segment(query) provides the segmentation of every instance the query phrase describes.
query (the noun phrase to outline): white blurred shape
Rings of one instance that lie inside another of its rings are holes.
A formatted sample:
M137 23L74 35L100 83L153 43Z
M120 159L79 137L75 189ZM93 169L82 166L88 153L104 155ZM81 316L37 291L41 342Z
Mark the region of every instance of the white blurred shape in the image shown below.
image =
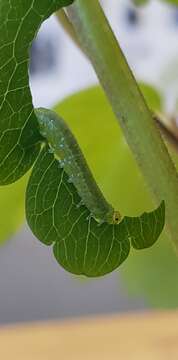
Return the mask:
M145 81L154 85L161 89L166 96L168 107L173 108L178 94L177 67L178 51L177 47L178 29L178 10L158 0L150 0L149 4L145 6L137 8L128 0L102 0L103 7L114 31L119 40L120 44L129 64L138 80ZM41 38L49 35L55 44L56 59L58 66L45 74L44 72L31 78L31 85L33 96L34 106L51 106L57 101L70 94L98 82L95 73L85 56L76 47L65 33L54 16L44 23L40 31Z

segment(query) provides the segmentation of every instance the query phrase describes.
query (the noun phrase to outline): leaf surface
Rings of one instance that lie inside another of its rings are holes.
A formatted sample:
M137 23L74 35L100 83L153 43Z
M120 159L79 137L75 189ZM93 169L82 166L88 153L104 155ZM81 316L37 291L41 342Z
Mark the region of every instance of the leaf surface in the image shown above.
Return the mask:
M35 165L27 188L26 205L26 210L27 220L33 232L41 241L47 245L53 245L54 249L54 254L58 262L68 271L75 274L85 275L91 277L102 276L114 270L127 258L130 248L130 243L137 249L147 248L155 242L161 233L164 226L164 222L165 210L163 201L158 209L150 213L146 213L138 217L124 217L120 224L116 225L112 225L105 223L100 225L91 217L87 208L83 205L79 206L81 201L73 184L68 182L68 178L63 169L59 168L59 163L49 151L49 147L45 147L42 151Z
M29 86L28 65L29 67L29 49L34 38L42 22L54 12L61 7L71 4L74 0L1 0L0 3L0 102L0 185L12 183L22 176L32 165L38 154L40 145L39 146L40 137L32 103L32 98Z

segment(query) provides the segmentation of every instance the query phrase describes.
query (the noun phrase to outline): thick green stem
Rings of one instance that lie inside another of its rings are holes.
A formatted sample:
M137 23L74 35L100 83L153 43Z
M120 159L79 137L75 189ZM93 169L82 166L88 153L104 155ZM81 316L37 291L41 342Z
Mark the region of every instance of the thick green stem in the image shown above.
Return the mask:
M60 9L56 12L56 16L58 20L66 32L76 45L81 49L78 38L76 35L75 31L66 14L65 11Z
M167 149L155 124L151 114L139 89L132 73L113 33L103 12L98 0L77 0L68 9L68 15L75 29L81 43L92 63L114 111L126 137L128 143L134 154L147 183L155 196L157 203L165 199L166 207L167 222L171 236L178 250L178 176L174 165L168 153Z

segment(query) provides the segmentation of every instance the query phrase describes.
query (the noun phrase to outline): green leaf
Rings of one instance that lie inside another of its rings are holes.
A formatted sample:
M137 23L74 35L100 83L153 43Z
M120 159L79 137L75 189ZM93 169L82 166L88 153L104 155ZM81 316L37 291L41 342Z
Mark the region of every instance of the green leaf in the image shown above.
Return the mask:
M164 224L165 211L163 202L158 209L150 213L146 213L139 217L133 218L125 217L119 225L110 225L106 223L99 225L95 220L91 218L88 209L83 205L79 207L81 200L74 186L68 182L68 178L64 171L59 167L59 163L49 151L49 147L45 147L36 162L28 185L26 197L26 214L28 223L34 233L41 241L47 245L54 245L54 254L58 262L68 271L75 274L81 274L91 277L102 276L114 270L127 258L130 248L130 242L137 249L145 248L151 246L157 239L162 231Z
M28 76L29 54L29 48L42 22L54 12L61 7L71 4L74 0L34 0L14 0L8 1L0 1L0 28L1 32L0 41L0 132L0 185L12 183L22 176L32 165L38 154L40 137L38 130L37 123L33 108Z

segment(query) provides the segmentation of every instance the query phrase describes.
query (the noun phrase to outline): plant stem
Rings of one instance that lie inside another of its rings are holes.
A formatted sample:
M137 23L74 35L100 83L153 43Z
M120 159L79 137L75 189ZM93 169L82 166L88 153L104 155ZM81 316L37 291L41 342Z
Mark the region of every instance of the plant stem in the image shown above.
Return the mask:
M172 121L169 121L166 116L162 114L163 116L156 115L154 116L153 114L153 118L157 123L161 131L167 140L172 144L177 153L178 151L178 138L176 128L172 128ZM57 19L76 46L81 50L83 54L85 54L83 49L80 44L72 23L69 21L68 17L63 9L57 11L56 14ZM142 0L139 0L138 1L139 3L138 6L140 3L139 1L141 1L142 5ZM167 119L166 123L165 123L164 119ZM138 2L136 1L138 0L133 0L134 2Z
M156 122L158 124L159 128L168 142L172 144L177 153L178 151L178 137L177 130L176 126L171 126L173 125L173 121L162 113L160 117L158 114L153 114L153 118ZM82 53L86 55L86 54L80 44L72 23L70 22L67 15L66 14L64 9L56 11L56 16L59 22L70 38L76 46L80 49ZM139 5L146 1L145 0L134 0L132 1L137 3L137 1L138 1Z
M151 114L139 89L132 73L105 16L98 0L77 0L68 9L68 15L73 25L82 45L93 65L100 81L110 102L114 112L122 128L127 141L138 163L147 183L155 196L157 203L165 199L166 205L166 217L171 236L178 251L178 176L174 165L168 153L167 149L155 124Z
M59 10L56 12L56 16L62 26L66 32L70 37L73 41L78 47L81 51L81 47L77 36L76 35L75 31L66 14L64 10L62 9L63 10Z

